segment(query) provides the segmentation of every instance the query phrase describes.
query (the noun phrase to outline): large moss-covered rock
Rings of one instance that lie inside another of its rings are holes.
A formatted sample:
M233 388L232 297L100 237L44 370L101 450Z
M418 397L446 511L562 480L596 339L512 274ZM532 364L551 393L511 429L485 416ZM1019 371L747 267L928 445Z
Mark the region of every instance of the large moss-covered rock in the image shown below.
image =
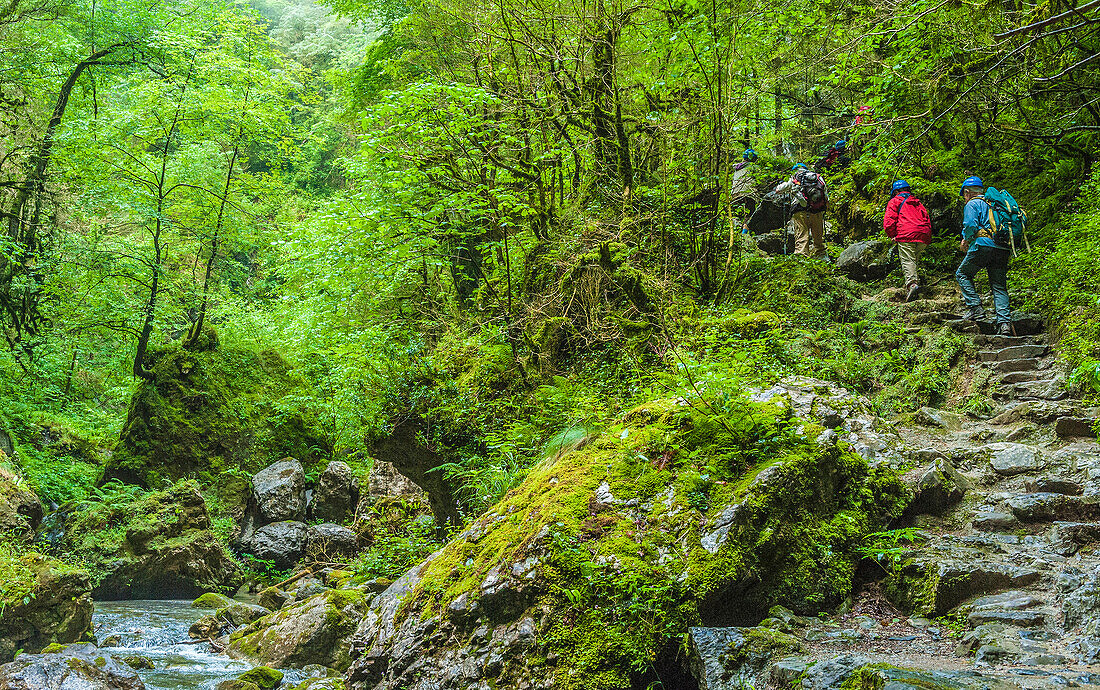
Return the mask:
M375 599L356 635L353 651L358 657L346 676L349 688L366 689L494 686L636 688L651 663L671 662L689 625L741 625L759 620L770 607L780 603L802 613L815 613L837 603L850 592L859 539L902 511L907 494L897 477L883 467L874 467L818 424L792 417L786 397L775 395L765 404L732 398L711 415L684 401L658 401L636 409L605 434L537 465L518 488L433 556L404 575Z
M3 561L4 582L0 584L0 663L12 660L16 651L21 649L29 653L37 653L51 643L73 643L83 638L90 632L93 608L88 572L34 552L28 552L17 555L5 555Z
M350 638L366 611L371 595L359 590L329 590L267 616L231 634L228 639L227 656L279 668L299 668L311 664L319 664L342 671L352 663L349 653Z
M24 538L31 537L44 516L41 503L36 495L18 474L0 464L0 539L4 534Z
M154 380L142 382L134 394L120 440L104 470L103 481L114 478L154 489L187 476L198 479L204 486L212 486L231 504L243 506L249 490L247 477L234 470L241 469L252 474L275 458L292 456L311 466L330 456L332 444L325 435L316 431L312 422L301 414L287 413L287 406L275 415L275 408L279 400L302 393L289 365L272 351L261 353L215 345L213 340L206 349L186 350L176 344L148 353L146 365L154 374Z
M102 502L89 504L86 509L73 513L66 537L68 548L92 566L96 578L94 596L98 599L157 598L193 598L209 591L232 595L245 580L240 568L211 530L211 522L205 502L194 481L184 481L164 491L146 492L114 482L108 486Z

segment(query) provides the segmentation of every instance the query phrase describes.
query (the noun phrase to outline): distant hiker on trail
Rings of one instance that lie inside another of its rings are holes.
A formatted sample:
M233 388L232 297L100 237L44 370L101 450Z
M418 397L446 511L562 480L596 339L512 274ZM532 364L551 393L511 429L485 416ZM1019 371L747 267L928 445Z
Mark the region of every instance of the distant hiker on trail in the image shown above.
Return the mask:
M990 220L990 207L983 197L985 190L982 180L972 175L963 182L960 193L964 201L962 238L959 246L965 256L956 273L956 278L962 292L964 302L968 309L966 318L973 321L984 321L986 316L981 299L974 285L974 278L980 269L986 269L993 297L998 335L1012 335L1009 297L1007 287L1007 274L1011 251L1009 247L997 243Z
M891 187L892 196L886 207L883 224L886 235L897 243L899 255L905 280L906 302L914 301L921 289L917 265L925 247L931 241L931 225L929 213L919 199L911 193L910 185L904 180L900 179L894 182Z
M847 141L842 139L837 141L815 165L815 169L822 170L829 170L834 167L842 169L850 163L850 159L847 155Z
M758 158L757 152L750 148L746 148L743 154L743 160L735 165L731 177L730 192L731 209L744 208L744 218L741 231L743 235L748 233L748 219L757 208L757 194L755 177L751 168Z
M792 168L792 177L776 187L775 194L786 195L792 200L792 219L794 223L795 241L795 249L794 254L822 258L826 256L824 241L824 213L828 201L826 184L821 175L808 169L805 164L799 163ZM811 253L811 239L814 248Z
M756 152L750 148L746 148L743 154L743 160L734 166L734 172L739 171L747 167L758 159Z

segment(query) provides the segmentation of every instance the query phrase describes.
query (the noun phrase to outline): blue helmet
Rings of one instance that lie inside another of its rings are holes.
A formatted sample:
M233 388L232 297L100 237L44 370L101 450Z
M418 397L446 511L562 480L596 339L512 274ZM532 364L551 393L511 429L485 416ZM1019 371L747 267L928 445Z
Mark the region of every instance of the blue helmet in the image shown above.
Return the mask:
M802 169L808 169L808 167L803 163L797 163L792 167L792 171L795 171L801 168Z
M960 196L963 195L967 187L984 187L982 179L977 176L970 176L963 181L960 190Z
M896 194L900 191L910 189L910 185L903 179L898 179L892 183L891 190L892 195Z
M746 161L753 161L757 159L757 154L752 148L747 148L743 154L743 159Z
M845 148L847 144L846 140L842 139L838 141L837 141L834 148L841 149Z

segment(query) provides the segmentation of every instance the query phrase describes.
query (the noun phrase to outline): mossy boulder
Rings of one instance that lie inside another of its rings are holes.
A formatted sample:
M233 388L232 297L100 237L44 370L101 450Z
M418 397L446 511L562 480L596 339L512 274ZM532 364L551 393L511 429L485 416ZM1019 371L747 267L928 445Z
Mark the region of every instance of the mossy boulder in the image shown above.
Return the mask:
M2 581L0 588L0 663L11 661L16 651L21 649L29 653L37 653L56 643L72 643L83 639L90 634L93 608L89 575L86 571L35 552L19 554L2 553Z
M350 638L367 610L372 595L358 590L329 590L277 611L229 635L226 653L229 657L281 668L299 668L311 664L319 664L342 671L350 665Z
M253 683L262 690L273 690L282 682L284 675L281 671L264 666L258 666L246 672L238 677L239 680Z
M303 384L280 356L270 350L259 354L222 345L208 349L185 350L178 343L148 353L146 367L154 373L153 381L143 381L134 393L120 439L104 470L102 482L114 478L155 490L184 477L192 477L215 490L226 505L243 506L249 490L248 476L277 458L292 456L312 468L331 456L331 441L305 412L295 412L293 403L280 405L280 400L301 398Z
M99 502L90 502L71 514L65 537L68 550L89 564L95 586L93 594L98 599L159 598L192 598L212 591L226 595L234 593L244 581L243 573L224 545L214 534L205 501L195 481L183 481L164 491L142 491L135 486L113 482L101 489Z
M208 592L195 599L191 604L192 608L217 610L235 604L234 600L226 595L215 592Z
M22 654L15 660L0 666L0 688L15 690L145 690L145 685L134 669L115 657L104 657L92 643L70 645L57 651L39 654Z
M8 535L20 538L31 538L43 517L43 508L36 494L30 488L19 474L5 467L0 464L0 539Z
M851 592L857 545L863 537L902 513L908 494L896 476L883 466L873 466L813 421L790 417L790 405L780 402L752 403L732 395L719 410L680 400L656 401L633 410L604 434L535 466L520 486L433 556L400 578L375 599L353 643L360 655L347 675L349 688L392 687L427 688L420 679L460 673L459 683L511 686L523 679L533 686L612 688L637 687L650 663L671 662L684 633L692 625L722 626L752 624L778 603L801 613L816 613L838 603Z

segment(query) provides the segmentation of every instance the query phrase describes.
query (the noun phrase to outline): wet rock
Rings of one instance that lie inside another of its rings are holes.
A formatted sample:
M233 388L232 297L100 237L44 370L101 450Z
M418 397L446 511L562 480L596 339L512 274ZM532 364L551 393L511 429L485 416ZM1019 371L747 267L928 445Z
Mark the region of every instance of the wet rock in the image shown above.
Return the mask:
M215 618L237 628L238 627L259 619L270 613L269 609L259 605L252 604L241 602L234 602L230 605L216 611Z
M287 569L300 559L305 551L308 528L304 523L295 521L282 521L263 526L256 530L249 542L249 551L259 559L269 561L278 569Z
M698 682L700 690L729 690L762 684L767 676L768 665L775 657L785 657L799 652L802 646L797 638L775 630L764 628L717 628L691 627L688 633L688 663L692 673Z
M84 643L70 645L59 651L41 654L22 654L14 661L0 666L0 688L7 690L144 690L145 686L134 669L112 657L104 656L93 644Z
M251 682L238 679L231 679L219 682L215 687L215 690L260 690L259 686Z
M962 690L1019 690L1020 686L992 675L970 671L902 668L889 664L879 663L865 666L852 671L843 687L862 688L882 688L892 690L913 690L927 688ZM841 687L840 685L820 685L815 687L831 690Z
M1026 523L1060 520L1069 521L1100 518L1100 504L1088 498L1054 493L1033 493L1014 496L1005 502L1019 520Z
M282 608L287 604L295 599L294 595L274 587L267 587L259 593L259 601L260 605L272 611L278 610Z
M31 538L43 518L43 510L40 501L21 476L5 467L0 466L0 535L10 534L23 539Z
M100 648L106 648L117 647L121 646L121 636L117 634L109 636L98 644Z
M962 475L945 459L939 459L924 471L917 482L914 492L914 497L908 509L909 514L926 514L941 515L961 500L970 486L970 482Z
M226 653L229 657L280 668L299 668L308 664L320 664L343 671L350 665L350 638L366 611L371 597L365 593L353 590L327 590L321 594L282 609L231 634L228 639Z
M986 512L982 511L976 513L972 521L972 525L976 530L984 532L998 532L1015 530L1021 525L1015 516L1010 513L994 512Z
M301 521L305 516L305 477L303 468L297 460L286 458L260 471L252 477L253 496L264 522Z
M314 595L325 592L328 588L317 577L306 577L294 583L292 592L296 600L303 600Z
M996 665L1000 664L1013 663L1019 660L1021 656L1021 650L1009 647L991 644L980 647L977 651L975 657L976 663L981 664Z
M1009 476L1038 470L1041 465L1042 453L1037 447L1022 444L1005 442L990 444L985 448L992 453L990 463L996 473L1005 476Z
M1055 522L1051 530L1050 538L1053 548L1063 556L1070 556L1080 550L1083 546L1100 543L1100 523L1092 522L1083 523L1077 522Z
M360 492L358 479L346 463L338 461L331 461L320 476L309 507L309 514L312 519L324 522L343 524L354 520Z
M1082 495L1085 488L1078 483L1070 480L1050 477L1044 477L1036 480L1027 482L1025 486L1028 492L1035 493L1055 493L1076 496Z
M311 525L308 529L306 539L306 548L308 552L319 560L334 560L343 556L352 556L358 552L358 543L356 533L350 529L333 523L323 523L316 525Z
M24 556L23 562L33 573L36 584L35 595L26 601L6 602L0 620L0 662L10 662L19 648L30 653L37 653L51 643L72 643L85 638L90 632L93 607L88 573L33 552Z
M1075 627L1083 621L1100 614L1100 574L1094 572L1087 576L1082 583L1064 596L1063 601L1064 621L1067 629Z
M223 623L212 615L205 615L189 627L188 634L191 639L206 640L217 638L221 633Z
M861 281L868 281L881 279L888 275L894 264L896 251L894 242L881 240L868 240L851 245L844 250L837 261L836 267L839 272L854 280Z
M121 661L130 667L136 670L140 669L145 670L154 669L155 667L153 663L148 657L137 654L132 654L120 657Z
M919 423L930 426L955 431L962 429L962 416L947 411L929 407L921 407L915 415L914 420Z

